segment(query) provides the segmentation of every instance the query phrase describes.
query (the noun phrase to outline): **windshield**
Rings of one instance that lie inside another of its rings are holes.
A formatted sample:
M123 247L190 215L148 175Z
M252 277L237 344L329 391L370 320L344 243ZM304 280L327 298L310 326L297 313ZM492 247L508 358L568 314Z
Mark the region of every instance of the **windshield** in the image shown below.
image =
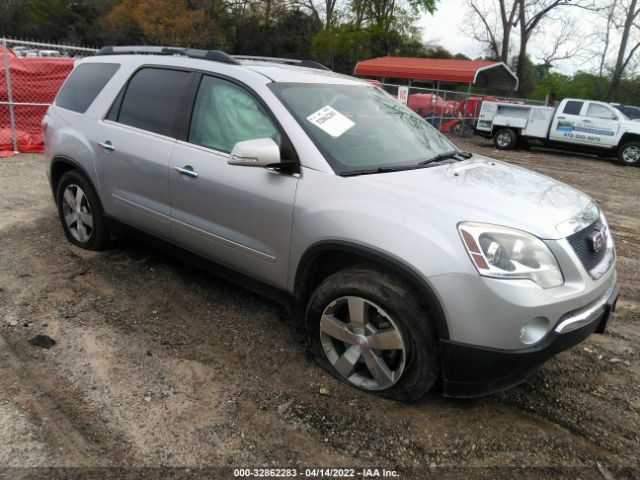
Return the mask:
M621 116L623 120L630 120L630 118L623 110L624 107L620 106L614 105L614 107L618 112Z
M361 170L396 168L415 166L439 154L458 151L456 147L426 121L383 91L373 86L321 84L272 83L272 89L306 131L338 175Z

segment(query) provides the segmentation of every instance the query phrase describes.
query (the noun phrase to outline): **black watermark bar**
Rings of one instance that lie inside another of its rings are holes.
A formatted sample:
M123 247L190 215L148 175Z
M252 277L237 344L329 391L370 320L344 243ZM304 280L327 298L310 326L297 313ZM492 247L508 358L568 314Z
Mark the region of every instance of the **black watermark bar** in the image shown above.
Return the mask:
M407 480L438 479L510 479L574 479L579 478L583 480L610 478L621 479L638 479L640 472L640 465L609 469L599 465L576 467L539 467L531 468L509 467L419 467L415 468L367 467L256 467L250 466L201 468L167 467L132 468L116 467L94 468L12 468L0 467L0 480L201 480L220 480L249 478L276 479L296 478L309 479L382 479L386 478Z

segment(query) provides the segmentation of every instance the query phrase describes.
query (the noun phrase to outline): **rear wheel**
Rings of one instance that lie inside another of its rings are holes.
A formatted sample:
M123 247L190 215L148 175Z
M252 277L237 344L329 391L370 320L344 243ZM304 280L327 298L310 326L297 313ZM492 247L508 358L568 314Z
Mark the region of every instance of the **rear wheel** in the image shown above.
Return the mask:
M508 128L503 128L498 130L494 136L494 144L498 149L505 150L511 149L515 147L517 142L517 136L516 132L512 129Z
M88 250L103 250L108 245L109 233L104 223L102 208L96 193L90 183L82 174L75 170L71 170L62 176L58 185L56 198L61 222L66 236L71 243Z
M390 274L372 268L356 267L335 273L322 282L312 294L307 309L307 328L312 351L323 368L342 381L365 391L390 398L407 401L416 400L429 391L439 377L439 358L437 350L437 335L425 307L421 305L413 291L401 280Z
M627 165L636 165L640 164L640 142L628 142L622 146L622 147L619 151L618 158L621 163Z

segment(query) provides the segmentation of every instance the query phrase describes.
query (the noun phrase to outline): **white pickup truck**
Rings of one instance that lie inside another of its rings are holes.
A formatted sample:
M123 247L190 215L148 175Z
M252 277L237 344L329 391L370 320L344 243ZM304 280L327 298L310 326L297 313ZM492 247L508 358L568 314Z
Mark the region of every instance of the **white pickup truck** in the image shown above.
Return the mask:
M495 146L499 149L509 149L519 146L527 146L535 141L545 146L597 154L605 156L617 156L620 162L627 165L640 165L640 121L632 121L616 108L604 102L574 99L564 99L557 108L551 107L490 102L483 102L475 133L488 138L493 138Z

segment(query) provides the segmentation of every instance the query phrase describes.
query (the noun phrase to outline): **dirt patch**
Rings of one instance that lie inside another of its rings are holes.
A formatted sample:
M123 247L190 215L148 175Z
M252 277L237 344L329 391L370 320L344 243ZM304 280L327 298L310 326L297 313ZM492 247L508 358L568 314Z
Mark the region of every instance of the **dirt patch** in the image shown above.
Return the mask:
M59 467L101 472L103 479L111 472L163 477L169 471L187 476L209 471L208 478L232 478L230 467L400 467L404 478L551 476L571 478L637 477L640 447L639 328L640 313L639 168L623 168L603 160L537 151L499 152L482 139L454 139L461 147L542 172L588 192L603 204L617 242L622 297L607 336L597 335L546 363L531 379L519 387L475 401L450 401L435 393L419 404L406 405L366 395L337 382L309 361L296 328L282 319L280 309L262 298L130 240L105 253L84 252L64 240L45 176L43 157L24 155L0 161L0 369L0 471L12 478L30 467ZM58 341L49 351L30 345L28 339L43 333Z

